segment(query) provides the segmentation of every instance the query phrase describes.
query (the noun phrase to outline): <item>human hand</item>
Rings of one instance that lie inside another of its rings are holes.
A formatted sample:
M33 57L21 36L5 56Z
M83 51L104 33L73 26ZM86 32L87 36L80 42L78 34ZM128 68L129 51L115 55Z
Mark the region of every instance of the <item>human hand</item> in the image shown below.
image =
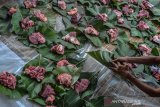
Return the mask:
M131 68L130 67L127 63L122 64L119 62L116 63L112 62L111 61L112 67L109 67L111 70L117 74L118 74L123 77L128 78L128 77L131 73L130 72Z
M126 62L127 62L128 58L129 57L120 57L116 59L111 62L117 63L118 62L123 62L121 63Z

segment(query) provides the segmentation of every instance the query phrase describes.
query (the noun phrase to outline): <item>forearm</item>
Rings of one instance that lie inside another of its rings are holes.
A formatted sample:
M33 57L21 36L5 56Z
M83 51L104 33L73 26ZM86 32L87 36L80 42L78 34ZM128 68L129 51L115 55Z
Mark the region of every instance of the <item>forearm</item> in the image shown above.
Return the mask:
M157 89L148 85L147 84L142 82L143 81L138 80L137 78L130 74L129 76L128 74L128 79L141 90L150 96L155 97L160 97L160 92L157 92Z
M127 60L128 63L133 63L142 64L146 64L151 65L152 64L156 64L160 63L160 57L154 56L144 56L142 57L128 57Z

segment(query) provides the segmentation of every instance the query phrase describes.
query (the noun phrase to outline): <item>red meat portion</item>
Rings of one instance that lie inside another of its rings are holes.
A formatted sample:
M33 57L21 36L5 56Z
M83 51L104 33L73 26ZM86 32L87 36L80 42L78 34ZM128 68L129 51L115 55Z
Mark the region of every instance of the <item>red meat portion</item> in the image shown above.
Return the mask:
M49 95L46 100L45 102L48 104L53 104L53 103L55 100L55 96L53 95Z
M37 66L29 66L29 67L25 69L25 73L31 77L31 78L36 79L39 81L43 80L44 79L44 75L46 71L45 68Z
M70 87L71 85L72 80L72 76L70 74L66 73L61 73L63 74L58 75L56 79L59 83L67 87Z
M99 34L99 32L91 25L87 27L87 29L86 27L84 31L86 34L98 36Z
M74 87L77 93L80 93L85 91L88 87L90 83L91 82L87 79L82 79L79 81L77 81Z
M38 0L25 0L24 3L25 7L28 8L33 8L37 6L37 4Z
M60 44L56 44L58 45L54 45L51 49L52 52L56 52L58 54L62 54L63 56L64 52L64 46Z
M149 29L149 28L148 24L143 21L140 21L137 26L138 29L141 30L145 30Z
M110 41L112 42L116 40L117 40L118 36L118 29L116 28L114 29L110 29L106 32L108 33L110 37Z
M55 92L53 88L49 85L45 85L45 86L41 93L39 94L44 98L46 98L51 97L51 99L52 100L54 101L53 97L52 99L53 96L52 97L50 95L55 95ZM50 98L48 99L50 100Z
M66 8L66 4L64 0L58 0L58 6L60 9L65 10Z
M17 9L15 7L11 7L8 11L8 15L14 15L12 14L16 13Z
M102 21L105 22L108 20L108 17L106 13L101 13L103 14L98 14L96 17L97 19Z
M77 33L75 32L70 32L70 33L63 37L61 38L64 40L76 45L80 45L80 43L76 37Z
M34 15L41 21L46 22L47 21L47 17L39 10L38 10L34 12Z
M16 85L16 81L17 81L15 76L12 74L7 72L4 72L0 73L0 84L1 84L11 89L15 89Z
M122 9L125 15L129 15L133 13L134 11L131 7L130 5L125 5Z
M34 44L42 44L46 42L46 41L43 35L39 32L34 32L36 33L31 33L33 34L29 36L29 41Z
M68 65L74 67L76 66L74 65L69 63L67 60L63 59L64 60L60 60L57 64L57 67L67 66Z
M20 23L21 27L21 28L26 30L34 25L34 22L27 17L23 19L22 19Z
M155 5L153 5L147 0L143 0L140 6L144 9L150 9Z

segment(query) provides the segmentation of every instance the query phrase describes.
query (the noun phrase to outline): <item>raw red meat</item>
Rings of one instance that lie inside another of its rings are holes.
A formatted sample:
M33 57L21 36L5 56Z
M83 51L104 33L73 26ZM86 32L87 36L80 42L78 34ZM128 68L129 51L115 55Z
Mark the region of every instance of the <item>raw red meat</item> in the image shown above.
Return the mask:
M38 10L34 12L34 15L41 21L46 22L47 21L47 17L39 10Z
M67 61L68 60L62 59L64 60L60 60L57 64L57 67L68 66L74 67L76 66L72 64Z
M58 44L53 46L52 46L51 50L52 52L56 52L58 54L64 54L64 46L60 44Z
M109 34L110 38L110 42L112 42L116 40L117 40L118 36L118 29L116 28L114 29L110 29L106 32Z
M39 32L34 32L36 33L31 33L33 34L29 36L29 41L34 44L42 44L46 42L46 41L43 35Z
M53 95L49 95L46 100L45 102L48 104L53 104L53 103L55 100L55 96Z
M28 8L33 8L37 6L37 4L38 0L25 0L24 3L25 7Z
M141 10L138 14L137 18L149 18L149 12L146 10Z
M22 19L20 23L21 27L21 28L26 30L33 26L34 26L34 22L27 17L23 19Z
M88 87L90 83L91 82L87 79L81 79L81 80L76 82L74 86L75 89L77 93L80 93L85 91Z
M86 34L98 36L99 34L99 32L91 25L87 27L87 29L86 27L84 31L85 33Z
M152 49L145 44L140 44L138 48L143 54L145 56L147 56L151 54Z
M141 30L145 30L149 29L149 28L148 24L143 21L140 21L137 26L138 29Z
M76 37L77 33L75 32L70 32L70 33L63 37L61 38L64 40L72 43L76 45L80 45L80 43Z
M58 0L58 6L60 9L65 10L66 8L66 4L64 0Z
M31 77L31 78L36 79L39 81L43 80L44 79L44 75L46 72L45 68L37 66L29 66L29 67L25 69L25 73Z
M56 79L59 83L67 87L70 87L71 85L72 80L72 76L70 74L66 73L61 73L63 74L58 75Z
M102 21L105 22L108 20L108 17L106 13L100 13L102 14L98 14L96 17L97 19Z
M15 89L16 87L16 81L17 81L15 76L12 74L7 72L4 72L0 73L0 84L1 84L11 89Z
M45 85L44 89L42 90L40 94L43 98L47 98L51 95L55 95L55 92L53 88L49 85Z
M125 15L129 15L133 13L134 12L134 8L133 10L130 5L125 5L125 7L124 5L122 9Z
M143 0L140 6L144 9L150 9L155 5L153 5L147 0Z
M15 7L11 7L8 11L8 15L12 15L12 14L16 13L17 9Z

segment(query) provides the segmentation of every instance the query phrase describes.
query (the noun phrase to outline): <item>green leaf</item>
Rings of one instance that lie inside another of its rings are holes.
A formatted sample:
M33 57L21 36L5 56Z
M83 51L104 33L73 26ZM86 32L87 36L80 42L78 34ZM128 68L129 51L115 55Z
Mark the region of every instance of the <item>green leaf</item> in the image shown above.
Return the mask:
M133 73L136 75L138 75L144 71L144 65L140 64L142 65L138 65L138 67L132 69Z
M86 107L104 107L104 97L99 97L95 99L91 99L88 103L88 101L84 101L86 102Z
M158 48L154 47L156 48L153 48L151 52L152 54L152 55L156 56L160 56L160 54Z
M20 89L25 90L26 90L28 86L32 83L33 80L25 75L21 74L18 78L19 78L18 83L19 84L17 84Z
M66 28L68 28L72 26L72 24L70 20L68 19L70 18L64 17L63 16L63 21L65 25Z
M42 84L46 83L55 84L55 79L53 75L48 75L47 77L46 75L42 82Z
M21 13L19 8L17 8L17 11L14 15L13 13L11 21L12 27L12 31L16 33L16 34L20 32L21 31L22 31L21 27L20 26L20 22L23 18L22 14Z
M10 27L9 24L10 26L10 21L8 20L1 20L0 18L0 34L7 34L11 31L9 31Z
M59 39L55 42L60 43L61 43L61 44L69 49L76 49L76 46L73 44L65 41L61 39Z
M40 98L37 98L31 99L30 98L28 99L40 105L45 106L46 105L44 99Z
M29 90L31 91L30 96L32 98L36 97L38 95L42 88L42 84L35 84L33 90Z
M111 60L112 56L112 53L105 51L92 51L94 52L89 52L88 54L102 64L106 66L110 63L108 62L111 62L112 58Z
M131 36L139 37L142 38L142 35L140 31L138 30L136 29L138 28L131 28Z
M87 15L95 16L99 13L97 12L92 8L88 8L86 9Z
M121 30L119 30L118 35L118 41L122 41L127 43L129 40L127 35L125 31Z
M51 52L49 47L43 47L45 48L41 48L37 50L42 56L51 60L55 61L59 61L63 56L64 55L59 55L55 53Z
M58 13L63 16L67 16L67 13L63 10L58 7L57 6L58 2L57 4L57 0L56 3L54 0L52 3L52 9L57 13Z
M7 96L12 99L18 99L22 97L23 97L23 93L22 95L19 90L15 89L13 90L8 88L1 85L0 86L0 93L2 93L2 94Z
M118 45L117 49L114 51L114 56L117 57L122 56L120 57L129 56L134 56L138 53L135 52L137 51L135 50L130 46L131 45L122 41L117 41ZM124 49L124 47L125 47L125 48Z
M63 100L66 107L83 107L79 104L81 104L80 101L81 101L80 96L73 90L69 90L71 91L68 91L66 95L65 95ZM61 105L61 107L62 107L62 106Z
M5 6L3 7L1 7L0 12L0 19L6 19L7 18L7 14L8 10Z
M153 15L158 16L160 16L160 9L156 8L152 8L151 11L153 14Z
M101 47L102 45L102 43L100 39L98 38L100 37L90 36L91 35L86 35L86 36L93 44L94 45L98 47Z
M86 91L83 93L81 97L82 99L89 96L93 95L94 91L93 90L89 90L87 91Z
M36 58L28 62L25 66L25 68L29 66L40 66L45 67L49 64L49 60L45 58L40 55L39 54Z
M58 93L64 93L66 90L63 86L59 85L54 85L54 90Z
M58 37L55 31L50 28L46 26L40 26L38 29L38 31L42 33L44 36L48 44L50 44L56 41Z

